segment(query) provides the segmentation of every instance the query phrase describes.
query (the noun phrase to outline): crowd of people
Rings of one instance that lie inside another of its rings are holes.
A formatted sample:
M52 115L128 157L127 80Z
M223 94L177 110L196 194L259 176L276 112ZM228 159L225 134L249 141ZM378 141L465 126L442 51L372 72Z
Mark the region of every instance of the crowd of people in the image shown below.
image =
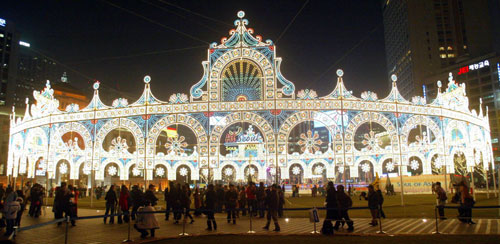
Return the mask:
M197 216L206 215L207 231L217 230L217 223L215 219L215 214L225 212L228 224L235 224L240 216L248 216L268 219L264 228L268 231L272 220L274 224L274 231L280 231L279 218L283 216L283 208L285 204L284 185L266 185L261 181L258 186L252 181L245 185L234 185L210 184L202 188L197 186L193 188L188 184L170 182L169 187L164 189L163 194L165 205L165 220L169 221L172 214L173 224L178 224L182 221L192 224ZM141 237L154 236L159 225L153 212L157 210L158 200L155 186L151 184L145 191L137 185L131 186L130 192L126 185L117 186L99 187L94 189L96 196L99 191L104 195L105 205L104 223L114 224L116 216L118 224L135 221L134 228L141 233ZM6 227L5 236L11 235L15 226L20 226L22 216L25 209L29 206L28 217L37 218L42 215L45 193L45 188L41 185L36 183L32 185L28 182L22 189L15 190L9 185L6 189L0 182L0 208L3 214L0 223L0 228ZM326 217L321 231L326 232L337 230L347 224L347 231L352 232L354 228L354 224L347 211L353 206L351 187L346 192L343 185L335 185L331 182L324 186L314 186L311 190L311 196L316 197L318 193L325 196ZM51 190L54 197L52 210L56 219L70 217L72 226L76 225L76 221L80 193L79 189L62 181L61 185ZM458 218L462 223L475 224L472 220L472 208L475 202L466 183L462 182L455 185L456 193L450 201L459 205ZM386 218L382 206L384 201L384 197L376 181L368 186L368 192L362 192L358 198L366 200L372 219L370 225L377 227L379 218ZM446 192L439 181L433 184L433 190L436 194L436 200L437 209L440 219L445 220L444 210L448 199ZM298 186L292 185L292 197L299 197Z

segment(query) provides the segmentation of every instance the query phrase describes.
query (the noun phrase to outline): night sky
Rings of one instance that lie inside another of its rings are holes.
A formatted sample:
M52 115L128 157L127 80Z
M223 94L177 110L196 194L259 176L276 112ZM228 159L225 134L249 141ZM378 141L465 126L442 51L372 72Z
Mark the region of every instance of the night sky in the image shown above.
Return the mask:
M381 98L386 96L389 88L387 80L381 6L379 1L344 0L326 1L313 0L308 2L292 24L282 36L278 38L304 4L306 0L270 1L191 1L155 0L120 1L115 0L85 1L16 1L3 1L0 11L0 17L14 22L24 41L29 42L31 46L77 71L82 74L68 71L71 84L91 92L92 78L119 90L139 97L143 87L142 77L151 75L153 94L165 102L173 92L189 93L189 88L201 79L203 73L201 62L207 59L208 43L219 42L233 26L237 11L244 10L250 27L265 40L272 39L277 47L277 56L283 58L282 71L285 77L295 83L296 91L307 88L316 90L320 96L328 94L334 87L336 80L335 70L343 68L346 86L357 95L366 90L376 91ZM152 21L147 21L137 15L144 16ZM183 35L168 28L177 29ZM45 81L40 81L41 88Z

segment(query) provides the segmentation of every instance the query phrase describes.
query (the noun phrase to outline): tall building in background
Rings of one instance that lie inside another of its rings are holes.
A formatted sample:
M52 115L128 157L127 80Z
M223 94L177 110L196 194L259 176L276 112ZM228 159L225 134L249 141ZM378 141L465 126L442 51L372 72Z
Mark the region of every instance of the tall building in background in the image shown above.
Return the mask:
M467 95L470 99L470 108L479 111L481 99L484 113L488 107L495 164L500 162L499 140L500 136L500 42L500 2L493 0L383 0L383 13L388 75L394 74L398 76L398 87L405 98L409 99L413 96L422 94L424 90L428 102L435 98L437 90L436 83L439 79L446 85L450 72L457 82L466 84Z
M489 13L495 10L494 0L477 0L473 1L459 0L383 0L383 9L384 32L386 45L386 55L388 71L388 75L394 74L398 75L398 87L405 98L409 99L413 96L421 94L425 78L436 73L441 69L446 68L473 58L485 55L493 51L492 19Z
M17 69L19 46L19 33L15 29L15 27L13 23L4 19L0 18L0 107L6 106L10 107L12 100L12 96L9 96L9 94L13 94L15 87Z

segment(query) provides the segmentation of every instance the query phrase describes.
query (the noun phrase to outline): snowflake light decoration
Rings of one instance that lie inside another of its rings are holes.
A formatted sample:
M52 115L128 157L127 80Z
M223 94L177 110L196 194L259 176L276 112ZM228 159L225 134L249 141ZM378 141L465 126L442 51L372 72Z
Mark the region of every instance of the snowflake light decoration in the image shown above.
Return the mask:
M179 174L184 177L187 176L188 172L188 169L185 167L183 167L179 170Z
M412 170L418 170L420 166L419 167L419 162L417 160L413 160L410 162L410 166Z
M163 177L165 175L165 171L164 168L160 167L158 167L155 171L157 176L159 177Z
M251 167L247 169L247 174L252 176L256 173L254 168L252 167Z
M301 171L300 167L296 166L292 168L292 171L293 175L298 175L302 172Z
M320 165L319 165L315 167L314 172L316 175L319 175L323 173L324 167Z
M434 163L435 167L439 169L443 167L443 163L441 157L436 157Z
M118 172L118 169L114 166L110 166L107 171L109 172L107 173L111 176L116 176Z
M63 164L60 164L59 168L59 172L62 174L64 174L68 173L68 165L65 163L61 163Z
M124 152L128 150L129 147L127 143L127 140L119 136L111 140L110 152L111 151L112 151L116 153Z
M361 165L361 168L364 173L366 173L370 171L371 168L370 165L371 164L365 163Z
M141 172L138 168L139 167L134 167L132 170L133 177L134 176L139 176Z
M380 146L382 145L382 141L379 140L376 136L374 131L370 130L370 132L364 134L364 138L365 138L362 142L362 143L368 150L372 150L376 148L376 146Z
M225 167L224 174L227 176L232 176L233 174L233 169L229 167L227 167L226 169Z
M174 153L175 155L179 155L185 152L185 148L188 146L187 142L183 141L185 140L185 137L183 136L175 136L173 137L169 137L168 136L167 141L164 146L167 150L168 155L169 154Z
M301 133L300 136L298 143L301 147L301 152L305 152L305 151L313 153L320 150L320 147L322 143L323 143L321 139L319 139L319 135L316 131L314 134L311 130L309 130L305 133Z
M395 166L393 162L390 162L386 164L386 170L390 172L392 172L395 168Z

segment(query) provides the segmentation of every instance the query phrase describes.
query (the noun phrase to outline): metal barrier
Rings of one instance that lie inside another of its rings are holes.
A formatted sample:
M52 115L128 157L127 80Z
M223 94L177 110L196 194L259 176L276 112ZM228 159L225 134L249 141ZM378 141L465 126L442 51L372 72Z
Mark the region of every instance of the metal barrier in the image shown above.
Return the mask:
M440 207L444 209L492 209L496 208L500 209L500 206L475 206L471 207L455 206L437 206L439 205L435 206L435 231L431 233L434 234L441 234L439 231L439 224L438 211ZM463 217L459 216L456 218L461 219L468 219L473 217Z
M15 228L14 232L10 238L14 238L19 233L52 224L55 224L65 222L65 230L64 243L68 243L69 236L68 231L69 224L71 220L82 220L109 217L115 217L128 216L127 239L123 240L123 242L132 242L131 235L132 220L130 217L132 213L120 213L116 214L100 215L69 218L69 217L57 219L39 224L19 228ZM249 223L249 229L246 233L252 234L256 233L253 227L253 215L260 210L268 210L266 209L254 208L248 208L223 209L222 212L231 211L241 211L243 210L248 211L249 217L248 219ZM283 208L283 211L299 211L320 210L332 210L336 211L345 210L341 208L328 208L324 207L314 208L307 207L309 208ZM383 229L381 212L381 208L379 208L378 217L377 215L379 230L375 233L380 234L387 234ZM440 234L439 229L439 225L438 206L436 206L434 214L435 216L435 230L432 234ZM182 231L178 236L190 236L186 231L187 215L184 214L184 218L182 222ZM144 214L165 214L168 210L162 210L160 211L141 211L136 213L137 215ZM184 213L188 212L196 209L178 209L168 212L172 212L175 214ZM485 209L500 208L500 206L477 206L470 209ZM321 233L317 229L316 222L314 221L311 234L317 234ZM368 207L351 207L346 210L368 210ZM442 206L447 209L459 209L464 207L458 206ZM212 211L217 212L214 210L203 210L202 212L207 213L207 211ZM330 221L340 221L343 219L333 219Z

